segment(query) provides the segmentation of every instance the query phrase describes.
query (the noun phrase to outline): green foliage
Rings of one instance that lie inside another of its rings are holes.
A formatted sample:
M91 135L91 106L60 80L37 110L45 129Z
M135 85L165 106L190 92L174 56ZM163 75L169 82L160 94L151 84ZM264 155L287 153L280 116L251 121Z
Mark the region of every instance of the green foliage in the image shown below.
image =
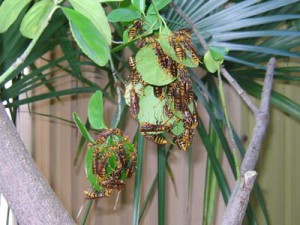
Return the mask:
M20 13L26 6L32 0L24 0L20 1L12 0L5 0L2 4L0 8L0 33L7 31L7 30L15 21Z
M140 18L141 14L140 13L137 9L133 8L120 8L113 10L108 16L108 20L111 22L129 22L134 20Z
M167 72L163 70L163 69L159 64L157 57L152 47L145 47L141 49L137 52L136 59L136 63L137 69L141 76L144 81L152 85L163 86L169 84L175 80L175 77L174 77Z
M167 6L171 1L172 0L157 0L159 1L155 1L155 3L158 11L159 10L160 10ZM147 11L147 15L156 14L156 13L153 3L149 6L149 7Z
M21 24L20 31L25 37L32 39L37 38L42 30L47 26L49 17L51 17L51 15L57 7L52 0L41 0L43 1L36 2L30 9L26 14L23 19Z
M65 14L69 20L70 28L74 38L79 46L85 54L87 54L94 62L100 66L106 65L110 57L110 53L109 48L107 43L102 40L105 40L103 35L87 17L76 11L68 8L62 8Z
M99 130L104 129L108 128L107 127L105 124L105 122L103 116L104 112L103 105L104 107L103 100L102 91L96 91L91 97L89 102L88 111L88 118L90 123L92 127Z
M75 10L88 18L95 26L102 35L101 37L103 37L104 36L109 46L110 44L111 46L112 36L109 24L103 8L96 0L83 1L79 0L69 0L71 4ZM97 36L96 36L93 38L101 38Z
M145 8L146 0L131 0L133 6L137 8L141 13L144 13Z
M190 50L183 50L188 57L181 62L168 40L173 31L189 27L193 24L210 48L206 53L195 32L192 39L197 48L204 56L204 64L210 73L201 78L193 74L193 89L198 101L208 113L214 135L208 133L200 118L197 130L207 151L211 166L207 176L215 177L217 181L208 181L206 189L215 188L216 182L226 203L230 193L217 153L215 143L219 143L224 151L232 171L232 175L236 176L233 157L223 129L226 123L223 110L216 98L218 92L217 86L210 83L211 77L215 75L222 62L247 93L259 99L262 88L256 79L263 79L265 72L265 64L271 55L281 59L300 58L297 48L300 44L299 19L299 2L294 0L260 1L253 0L241 1L218 1L176 0L172 2L181 10L182 14L167 5L172 1L168 0L152 1L148 8L144 0L120 1L106 0L91 0L87 1L69 0L73 9L61 7L66 17L59 11L54 12L62 1L39 0L31 8L27 8L29 0L19 1L5 0L0 7L0 30L4 48L0 51L1 91L1 98L13 114L20 105L67 95L96 92L91 99L89 107L89 120L94 129L104 129L102 96L114 101L116 81L124 81L123 72L119 73L105 66L111 58L110 53L114 53L112 59L118 68L126 68L126 62L122 60L123 48L130 47L136 55L136 65L142 79L151 85L146 86L139 84L126 83L126 94L125 99L130 107L130 90L134 89L138 96L140 111L137 117L141 122L174 124L174 118L168 119L162 107L166 104L174 111L174 102L167 98L159 99L154 96L152 85L163 86L176 81L177 77L173 77L160 66L153 48L149 45L139 50L132 43L149 35L154 37L168 56L188 67L199 67L198 62L192 59ZM103 188L92 169L95 160L96 143L76 113L73 113L74 120L86 140L94 144L86 153L86 166L88 179L96 192L100 192ZM140 215L139 204L140 195L142 162L139 161L134 194L134 224L137 224L150 201L156 188L152 185ZM300 105L278 92L272 92L272 104L293 117L299 119ZM109 73L108 82L100 86L83 76L80 71L82 66L96 64ZM276 70L275 79L285 82L298 82L299 78L291 73L299 71L299 67L287 64ZM52 50L59 45L65 55L49 62L44 66L36 69L34 62L47 52ZM79 81L82 86L70 89L57 91L54 85L67 75ZM167 155L160 153L159 188L160 199L164 199L163 177L165 173ZM111 154L107 161L105 180L113 175L118 163L116 155ZM128 39L128 33L135 19L140 19L143 23L142 31L133 39ZM18 100L17 96L44 85L49 92ZM124 99L119 96L118 102L122 106L116 111L115 121L124 121L129 107L124 107ZM257 184L255 190L256 197L266 219L266 225L270 223L263 197ZM112 22L115 40L124 40L124 43L111 50L112 36L108 21ZM107 139L100 152L110 152L108 146L115 146L119 137ZM182 134L185 126L181 120L171 130L175 136ZM107 17L100 3L105 2L114 10ZM78 48L74 46L68 35L69 29L64 25L68 21ZM125 146L127 160L135 148L126 142ZM15 67L10 67L23 53L27 54L21 64ZM254 224L256 220L252 210L248 208L249 224ZM159 208L159 220L163 225L164 217L164 203ZM139 159L142 157L143 148L142 137L139 134ZM236 138L242 156L245 151L236 134ZM206 207L207 216L214 217L213 209ZM32 69L26 77L21 72L28 66ZM46 71L54 68L60 74L56 76ZM91 59L77 60L84 53ZM15 83L11 86L5 88L5 83L11 80ZM26 37L32 39L31 43L18 32L21 23L21 33ZM179 111L176 117L182 119L183 114ZM205 194L214 199L213 192ZM194 106L189 105L190 111L195 111ZM124 172L118 178L125 180ZM60 66L67 61L69 66ZM163 13L159 14L161 8ZM153 183L157 181L157 176Z
M73 119L74 121L81 133L85 138L87 140L92 143L96 143L95 141L89 133L85 126L76 112L73 112Z

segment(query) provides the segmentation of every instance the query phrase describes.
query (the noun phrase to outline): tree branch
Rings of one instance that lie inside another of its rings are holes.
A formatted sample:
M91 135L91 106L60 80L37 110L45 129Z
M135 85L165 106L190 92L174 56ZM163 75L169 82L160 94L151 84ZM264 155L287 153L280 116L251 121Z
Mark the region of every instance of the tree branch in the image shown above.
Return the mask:
M224 215L223 221L223 225L239 225L242 223L246 210L249 200L250 195L257 176L257 173L254 171L247 171L244 176L239 185L234 190L231 195L236 197L229 200L228 206L230 205L231 206L226 208Z
M75 223L64 208L36 166L28 151L26 149L19 136L15 127L7 115L2 103L0 101L0 130L1 134L0 143L0 191L4 196L18 220L20 224L36 225L40 224L51 225L66 225L75 224Z
M253 113L256 116L258 112L258 108L257 107L253 102L249 96L244 90L244 89L240 87L240 86L237 82L226 69L223 65L221 68L221 72L224 78L227 80L237 93L243 100L248 107Z
M274 72L276 62L276 58L271 58L268 63L261 100L260 109L255 105L247 94L239 85L233 77L229 73L224 66L221 68L221 72L224 77L239 95L254 114L256 124L252 133L252 137L241 166L242 182L237 181L234 188L225 211L222 225L241 225L249 199L252 188L257 175L253 169L255 168L261 148L261 145L264 138L269 120L269 109ZM189 18L178 6L173 3L170 4L181 17L189 24L196 36L200 44L201 44L205 51L209 51L209 46L197 29L194 24Z
M267 70L264 82L264 86L262 94L260 107L255 119L256 124L254 129L252 133L252 137L243 160L241 168L241 174L245 181L249 174L254 172L256 178L256 172L253 171L257 163L258 157L260 153L262 144L266 131L269 120L269 109L274 72L276 62L276 58L271 58L268 63ZM236 182L225 211L222 223L222 225L238 225L242 224L243 219L247 205L249 200L249 196L253 186L253 184L246 190L244 190L244 183ZM255 177L253 182L254 184Z
M261 145L265 135L269 120L269 111L271 94L274 72L276 62L276 58L271 58L268 63L267 68L261 100L260 108L258 112L255 117L256 124L254 129L252 137L248 147L244 158L241 167L241 173L242 175L246 173L246 171L252 170L255 168L261 149Z

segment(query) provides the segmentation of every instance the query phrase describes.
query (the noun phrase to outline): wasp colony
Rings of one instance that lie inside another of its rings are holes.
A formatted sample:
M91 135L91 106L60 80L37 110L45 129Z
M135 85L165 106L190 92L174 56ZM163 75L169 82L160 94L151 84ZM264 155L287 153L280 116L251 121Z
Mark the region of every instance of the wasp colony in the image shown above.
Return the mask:
M115 189L119 190L125 188L125 180L133 175L136 169L137 157L137 153L134 145L130 143L128 137L124 136L122 131L116 128L117 129L106 129L97 136L95 144L89 143L87 152L85 158L86 171L87 177L91 185L91 190L85 191L86 197L91 199L95 199L103 197L109 197Z
M135 57L130 57L128 62L131 70L125 96L126 102L129 106L132 117L138 120L141 134L146 138L158 144L164 144L168 143L168 135L173 136L173 142L177 145L179 149L186 151L191 144L194 135L194 131L198 124L198 115L196 110L191 80L188 72L187 67L197 67L200 61L200 57L196 49L192 43L191 31L187 28L172 32L165 26L158 35L147 36L142 38L143 26L141 21L137 19L128 30L128 40L136 39L135 38L139 40L139 49Z

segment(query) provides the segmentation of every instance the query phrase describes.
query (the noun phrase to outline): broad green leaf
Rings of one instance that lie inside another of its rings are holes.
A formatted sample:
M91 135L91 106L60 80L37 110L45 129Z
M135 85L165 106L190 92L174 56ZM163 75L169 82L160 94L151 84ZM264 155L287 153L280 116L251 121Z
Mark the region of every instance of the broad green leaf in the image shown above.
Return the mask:
M156 6L158 10L161 10L162 9L172 1L170 0L157 0L159 1L155 1ZM149 7L147 13L147 15L154 14L156 14L155 11L153 4L153 2Z
M93 167L94 155L95 147L92 147L88 149L85 156L85 165L86 175L89 182L92 187L95 191L101 191L103 187L99 184L98 180L93 171Z
M71 5L75 8L75 10L79 12L88 18L103 35L106 39L108 44L110 45L112 40L110 27L104 10L97 0L84 0L86 1L78 0L70 0Z
M92 137L87 130L85 126L76 112L73 112L73 119L79 129L82 134L86 139L88 141L95 144L95 140Z
M165 54L169 56L174 60L178 62L187 67L198 67L198 61L195 61L193 57L191 57L191 53L190 52L186 50L185 52L187 56L187 57L182 60L184 61L180 61L177 57L175 51L169 42L169 36L172 34L170 29L167 27L163 27L161 30L160 35L157 39L157 40L161 46Z
M133 6L135 6L140 12L144 14L145 6L145 2L147 1L143 0L131 0Z
M19 0L21 1L13 0L5 0L2 4L0 8L0 33L2 33L6 31L15 21L22 10L31 0Z
M103 103L103 99L102 92L100 91L96 91L91 97L89 102L88 111L88 118L90 123L93 128L98 129L106 129L107 127L105 124L105 122L103 116L104 112Z
M217 47L211 46L210 49L210 53L214 60L217 61L221 62L222 63L224 59L224 57L228 54L229 50L228 48L224 47Z
M48 21L50 20L51 15L55 10L57 7L52 0L41 0L43 1L36 2L32 7L26 14L23 19L20 27L20 31L22 35L28 38L33 39L37 37L44 28L48 25Z
M127 28L123 33L122 37L123 43L127 43L129 39L128 30Z
M140 110L138 116L139 122L146 122L154 124L158 123L162 124L166 122L168 118L165 113L163 105L164 107L166 100L167 99L159 100L161 99L155 97L153 91L153 87L151 86L146 86L144 90L143 95L140 96L139 100Z
M146 22L144 26L146 27L146 30L150 29L155 30L159 29L160 25L158 21L158 19L156 15L155 14L151 15L153 14L149 15L148 14L145 18L144 16L145 22Z
M207 51L204 56L204 63L207 69L210 73L215 73L218 69L220 65L219 62L216 61L212 56L210 51Z
M120 8L113 10L107 17L110 22L128 22L132 21L141 17L141 15L139 11L131 8Z
M71 31L75 40L84 53L96 63L100 66L106 65L110 57L109 47L103 35L87 17L76 11L68 8L63 7L62 9L69 21Z
M174 77L169 73L163 70L163 69L159 63L156 55L152 47L145 47L141 49L140 49L136 56L136 63L137 69L141 76L144 81L152 85L163 86L168 84L172 82L177 78L175 77Z
M106 167L106 171L107 175L109 175L113 172L116 167L117 161L116 163L117 159L115 154L112 154L108 159L108 165Z

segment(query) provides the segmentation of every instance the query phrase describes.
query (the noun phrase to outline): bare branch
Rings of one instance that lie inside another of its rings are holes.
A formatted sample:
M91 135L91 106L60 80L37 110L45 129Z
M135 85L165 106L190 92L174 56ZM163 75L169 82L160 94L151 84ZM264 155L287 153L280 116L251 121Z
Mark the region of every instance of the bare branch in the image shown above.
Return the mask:
M0 129L1 133L0 146L0 192L3 194L12 210L16 216L20 224L29 224L34 225L41 224L54 225L67 224L65 225L75 224L54 193L51 189L47 182L38 169L28 151L27 151L18 134L15 127L7 115L2 103L0 101Z
M254 172L253 170L255 167L261 150L261 146L264 138L269 120L269 109L274 72L276 62L276 58L271 58L268 63L267 70L264 82L264 86L262 94L260 108L255 118L256 125L252 133L252 137L248 147L244 158L241 167L241 175L245 178L241 180L246 180L247 177L249 177L249 172ZM236 182L234 189L231 195L223 217L222 225L238 225L242 224L242 219L244 216L246 207L248 206L249 197L253 184L249 190L249 195L241 195L241 191L242 191L244 187L244 183ZM254 184L255 177L253 181ZM256 171L255 176L256 178Z
M273 79L274 71L276 62L276 58L271 58L268 63L267 70L264 82L264 86L261 99L261 103L259 111L255 118L256 122L255 128L254 128L252 137L248 147L243 161L241 167L241 174L243 175L246 171L253 170L255 167L260 153L261 145L265 135L269 120L269 109Z
M253 102L249 96L244 90L244 89L240 87L240 86L237 82L229 73L225 68L224 65L221 69L221 72L224 77L230 84L241 98L242 98L245 103L253 113L256 116L258 112L258 108L257 107Z
M241 181L240 185L236 186L239 188L235 188L233 193L231 194L235 196L235 198L232 198L228 205L231 205L231 207L227 207L224 216L225 214L222 225L238 225L242 224L242 223L244 216L249 200L250 195L255 181L258 174L254 171L249 171L247 172L246 172L244 177Z
M242 183L236 182L236 183L225 212L222 225L240 225L244 216L246 208L248 204L250 194L256 177L256 172L253 171L256 165L260 151L262 142L264 138L269 120L269 109L272 85L276 60L275 58L271 58L268 63L261 100L260 108L259 109L252 101L248 94L244 91L233 77L229 73L224 66L221 68L221 72L224 77L235 90L253 113L255 117L256 124L252 133L252 137L241 167ZM209 51L209 46L197 29L194 24L184 12L176 5L172 1L171 5L175 10L189 25L192 29L201 45L202 45L205 51ZM245 187L246 178L249 180L249 186Z

